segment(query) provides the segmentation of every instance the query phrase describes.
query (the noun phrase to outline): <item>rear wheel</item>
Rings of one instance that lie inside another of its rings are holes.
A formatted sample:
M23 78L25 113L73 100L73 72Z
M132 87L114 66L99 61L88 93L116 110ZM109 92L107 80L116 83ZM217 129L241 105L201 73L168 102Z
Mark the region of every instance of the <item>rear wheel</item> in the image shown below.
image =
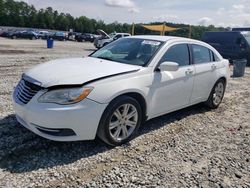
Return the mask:
M112 101L105 111L102 117L98 128L97 135L100 139L109 145L115 146L120 145L132 139L137 131L141 123L142 119L142 111L139 103L134 99L130 97L126 96L122 96Z
M224 96L226 85L225 81L222 79L221 79L217 81L212 90L208 99L205 103L207 106L213 109L215 109L219 107L220 103L221 103Z

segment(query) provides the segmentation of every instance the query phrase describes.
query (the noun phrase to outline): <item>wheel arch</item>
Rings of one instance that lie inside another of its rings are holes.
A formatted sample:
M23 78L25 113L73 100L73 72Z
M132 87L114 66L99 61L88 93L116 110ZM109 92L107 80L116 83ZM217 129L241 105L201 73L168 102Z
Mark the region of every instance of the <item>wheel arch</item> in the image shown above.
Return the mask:
M135 99L136 100L137 100L141 107L143 117L142 115L142 118L143 122L146 121L147 117L147 104L145 99L140 93L134 92L128 92L130 93L125 93L119 96L128 96Z
M227 84L227 78L224 76L220 77L216 82L220 81L218 80L222 80L226 83L224 84Z
M219 80L223 80L225 84L225 88L227 84L227 78L224 76L222 76L218 78L214 83L211 89L210 88L210 92L207 98L208 98L212 91L214 87Z

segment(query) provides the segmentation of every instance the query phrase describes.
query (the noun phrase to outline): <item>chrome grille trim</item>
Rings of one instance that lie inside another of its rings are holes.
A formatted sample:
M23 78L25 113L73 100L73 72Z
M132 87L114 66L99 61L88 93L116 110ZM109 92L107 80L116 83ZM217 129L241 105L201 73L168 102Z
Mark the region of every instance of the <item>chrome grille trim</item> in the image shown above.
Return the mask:
M27 104L37 93L38 92L42 89L43 89L42 87L32 83L23 79L22 78L16 87L14 91L14 98L17 103L23 105Z

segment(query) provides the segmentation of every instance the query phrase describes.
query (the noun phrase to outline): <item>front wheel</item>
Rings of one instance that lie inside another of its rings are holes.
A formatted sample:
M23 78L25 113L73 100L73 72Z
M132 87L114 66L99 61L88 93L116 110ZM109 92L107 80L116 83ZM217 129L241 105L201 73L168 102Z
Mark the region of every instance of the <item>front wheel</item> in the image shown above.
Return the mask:
M214 109L218 108L221 103L224 96L226 85L225 81L222 79L221 79L217 81L212 90L208 99L205 103L207 106L213 109Z
M134 99L130 97L126 96L122 96L112 101L105 111L102 117L98 128L97 135L100 139L109 145L116 146L120 145L126 142L127 142L133 138L141 123L142 119L142 111L139 103Z

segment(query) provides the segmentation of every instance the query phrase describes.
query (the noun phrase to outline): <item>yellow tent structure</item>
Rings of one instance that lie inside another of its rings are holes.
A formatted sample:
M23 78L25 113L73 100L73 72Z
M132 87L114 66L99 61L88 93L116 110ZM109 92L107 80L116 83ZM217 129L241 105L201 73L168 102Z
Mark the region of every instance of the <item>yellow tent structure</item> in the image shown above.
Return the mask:
M164 24L160 25L141 25L145 28L153 31L158 31L162 34L160 35L165 35L166 30L167 31L169 32L178 30L180 28L177 28L169 27Z
M166 30L168 32L175 31L181 29L185 29L185 30L188 28L175 28L167 26L166 25L165 23L161 25L140 25L143 27L152 31L156 31L160 32L161 35L165 35ZM189 25L189 38L193 37L192 36L192 27L193 26ZM135 35L135 25L133 22L132 26L132 30L131 34L134 35Z

